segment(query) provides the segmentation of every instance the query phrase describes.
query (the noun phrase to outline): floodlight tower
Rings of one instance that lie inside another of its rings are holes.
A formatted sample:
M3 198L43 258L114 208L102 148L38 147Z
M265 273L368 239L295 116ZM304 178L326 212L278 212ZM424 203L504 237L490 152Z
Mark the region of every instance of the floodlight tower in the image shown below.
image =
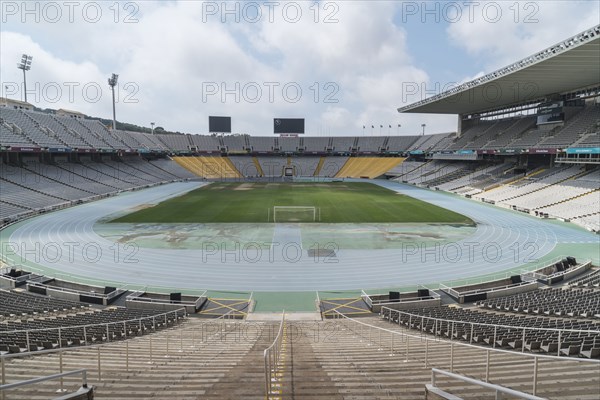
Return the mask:
M424 136L425 132L425 130L426 124L422 123L424 124L421 124L422 130L422 136Z
M21 61L17 64L17 68L22 70L23 71L24 87L24 101L27 102L26 78L26 71L29 71L31 68L32 58L33 57L23 53Z
M150 122L151 128L151 132L152 136L154 134L154 130L155 122Z
M108 83L111 88L112 92L112 98L113 118L113 130L116 130L116 121L115 100L115 86L117 85L118 79L118 75L113 73L111 77L111 78L108 79Z

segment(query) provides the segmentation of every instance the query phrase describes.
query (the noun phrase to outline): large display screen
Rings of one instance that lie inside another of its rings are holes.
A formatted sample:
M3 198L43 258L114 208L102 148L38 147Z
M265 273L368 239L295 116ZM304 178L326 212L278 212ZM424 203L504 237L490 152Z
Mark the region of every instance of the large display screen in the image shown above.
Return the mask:
M209 133L231 133L231 117L213 116L209 116Z
M297 118L293 119L289 118L274 118L274 134L304 134L305 130L305 120L302 118Z

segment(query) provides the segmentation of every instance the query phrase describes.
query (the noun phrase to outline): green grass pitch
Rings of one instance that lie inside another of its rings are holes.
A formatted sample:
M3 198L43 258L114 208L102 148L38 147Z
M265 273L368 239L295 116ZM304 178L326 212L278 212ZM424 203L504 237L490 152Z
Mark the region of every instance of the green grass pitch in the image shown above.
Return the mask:
M118 218L112 221L120 223L261 223L273 222L273 206L302 206L317 207L320 212L320 223L399 223L403 222L469 224L474 224L470 219L462 215L434 205L403 195L377 185L365 183L332 182L334 183L214 183L175 198L167 200L155 206L143 209Z

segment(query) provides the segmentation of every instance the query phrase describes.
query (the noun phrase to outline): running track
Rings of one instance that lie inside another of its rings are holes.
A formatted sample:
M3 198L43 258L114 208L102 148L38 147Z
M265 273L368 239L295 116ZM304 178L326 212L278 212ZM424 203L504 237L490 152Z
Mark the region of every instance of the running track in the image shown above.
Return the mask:
M478 227L472 236L445 247L418 249L412 244L400 249L374 250L339 250L336 259L313 258L293 244L286 244L285 237L273 239L281 244L268 252L249 248L226 254L214 251L140 248L133 254L134 249L118 245L96 234L93 229L95 223L108 215L143 204L155 203L204 185L197 182L180 182L137 191L47 214L19 223L2 246L2 254L16 263L28 262L68 274L95 280L186 289L202 289L248 291L300 291L368 289L396 287L432 283L499 272L518 267L532 259L539 258L551 252L558 243L600 243L599 236L566 225L553 223L455 196L388 181L372 181L382 186L463 214L477 222Z

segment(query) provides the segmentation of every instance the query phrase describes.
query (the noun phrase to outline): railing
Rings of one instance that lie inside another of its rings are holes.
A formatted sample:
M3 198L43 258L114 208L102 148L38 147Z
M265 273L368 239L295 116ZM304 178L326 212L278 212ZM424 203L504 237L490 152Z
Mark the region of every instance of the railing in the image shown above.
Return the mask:
M368 306L368 307L372 309L373 303L372 299L371 298L364 290L361 290L361 297L365 302Z
M5 396L5 392L4 391L34 384L57 379L61 379L61 389L59 389L60 393L64 391L63 386L63 378L65 377L77 375L82 374L82 388L88 388L87 381L87 369L79 369L76 370L40 377L18 382L13 383L0 385L1 398L4 400Z
M235 309L232 309L230 310L224 314L216 318L216 320L222 320L237 319L237 314L235 313L240 313L240 311Z
M370 308L373 308L373 305L381 305L393 303L389 298L381 299L373 299L372 297L378 296L382 296L386 297L389 295L383 294L369 294L363 290L361 290L361 297ZM427 287L423 285L419 284L417 287L417 291L420 289L425 289L429 291L428 297L435 299L439 299L440 295ZM424 298L416 296L414 297L408 297L400 298L399 302L404 303L422 301ZM410 290L403 293L408 293L415 292L415 290Z
M399 343L404 343L405 361L408 362L409 356L413 359L422 358L426 368L434 362L449 362L449 370L454 373L455 359L455 347L471 349L485 354L485 382L489 382L491 367L495 366L492 362L491 354L528 358L533 360L532 393L536 396L538 383L538 366L539 360L560 360L564 362L570 362L600 365L600 360L565 357L527 353L481 346L458 341L441 339L437 337L429 337L425 335L417 335L388 329L369 324L346 316L336 310L334 315L339 320L345 321L347 329L356 335L367 339L368 341L379 345L379 350L390 349L390 355L401 355L402 350L397 348ZM439 345L448 346L450 350L450 356L439 357L439 349ZM411 351L411 339L415 343L425 342L425 350L419 349ZM438 346L435 351L438 355L433 362L431 359L430 346ZM506 358L498 361L501 366L506 366ZM384 335L390 339L384 344ZM352 326L359 326L360 329L353 330Z
M470 278L457 279L443 283L440 283L439 288L443 287L448 288L467 286L496 281L509 278L513 275L521 274L522 276L527 273L548 267L561 260L567 257L565 254L560 256L556 256L549 260L543 258L523 265L518 269L514 269L509 271L505 271L483 276Z
M122 282L112 281L99 281L76 275L55 271L49 273L47 269L31 265L27 265L22 268L49 280L53 279L80 284L92 286L112 286L122 288L126 288L129 290L133 290L133 286ZM10 260L8 256L0 254L0 259L7 261L10 265ZM16 258L21 256L15 255Z
M507 329L513 331L521 331L520 339L521 343L518 347L521 349L521 353L525 353L527 333L540 332L553 332L558 335L556 356L560 357L560 353L563 335L570 333L576 333L578 334L587 333L599 336L598 343L600 343L600 331L550 328L527 327L484 323L454 320L423 316L397 310L386 307L382 307L381 314L385 319L386 312L388 315L388 319L391 323L393 313L398 313L398 321L400 324L400 315L408 316L408 328L412 326L413 321L420 322L420 329L422 332L425 321L433 321L434 325L434 336L442 336L438 334L438 328L441 329L444 323L449 331L449 338L457 337L460 326L469 326L468 338L469 344L473 344L473 339L476 327L480 327L487 328L487 332L493 330L493 343L492 348L496 349L496 343L498 336L500 330ZM518 350L516 344L514 350Z
M133 339L125 340L121 344L124 348L118 348L120 360L125 371L130 373L130 358L133 358L138 365L145 358L150 365L160 358L160 362L165 358L169 358L172 353L182 354L186 347L193 351L198 348L198 344L205 344L225 339L229 334L237 332L230 329L231 324L223 320L216 322L212 320L196 325L191 329L179 329L178 334L172 335L167 332L157 340L152 334L144 338L138 337ZM35 356L58 354L58 362L57 369L62 373L64 366L63 355L73 351L86 351L86 359L91 361L95 358L97 378L98 382L102 381L103 350L117 343L113 342L76 347L66 347L30 352L6 354L0 355L0 388L6 388L6 370L9 360ZM115 368L115 362L113 358L109 358L109 364ZM134 345L133 356L130 356L130 343ZM60 391L63 391L63 380L60 376ZM0 399L4 400L5 391L0 391ZM191 337L184 338L184 333L191 334ZM140 356L140 348L142 351L143 356Z
M523 278L529 278L535 281L538 277L546 277L548 276L543 274L539 272L547 268L553 267L556 263L560 262L568 256L563 255L559 255L549 260L544 262L540 268L533 270L529 269L525 270L521 270L520 272Z
M180 301L174 302L169 299L164 299L148 297L140 297L147 292L146 288L143 289L137 290L127 295L126 300L128 302L152 303L167 304L175 304L185 306L194 306L196 310L202 305L203 301L206 297L207 290L203 290L201 294L197 295L190 295L182 293L183 296L190 297L198 297L192 301Z
M77 275L64 273L57 271L47 272L46 268L42 268L35 266L26 266L19 264L13 264L29 271L39 279L45 278L49 280L53 279L85 285L94 286L110 286L117 287L117 290L128 290L133 292L127 296L128 299L135 294L143 293L145 291L165 294L173 292L180 292L185 296L196 296L201 297L206 295L207 289L199 289L183 290L180 288L161 286L155 286L130 284L122 282L112 281L96 280ZM12 262L6 255L0 254L0 260L10 263ZM28 281L36 281L38 280L29 278ZM53 289L54 287L49 287Z
M440 284L440 289L448 294L452 297L458 299L464 296L469 296L484 293L494 293L500 291L514 288L526 285L537 283L536 281L522 281L522 282L499 286L483 288L476 289L472 289L460 292L455 289L445 286L447 285Z
M543 398L518 391L498 385L485 382L475 379L436 368L432 368L431 386L437 389L436 382L436 375L442 375L468 383L490 389L495 391L495 399L501 399L500 392L520 399L533 400L545 400Z
M282 352L282 346L284 337L285 323L285 311L283 311L278 333L273 343L268 348L264 350L265 387L265 392L267 399L272 396L281 394L275 388L280 387L280 380L278 376L280 367L280 356Z
M0 268L0 278L2 279L9 280L14 282L15 286L20 283L26 281L31 278L32 274L30 271L26 274L17 277L13 277L7 276L13 268L14 269L22 271L28 267L21 265L17 265L13 266L9 266Z
M92 297L106 299L107 302L112 299L118 296L127 291L126 285L122 287L118 288L111 292L107 294L96 292L89 290L82 290L57 286L48 285L30 280L28 283L28 285L41 288L48 290L66 293L70 293ZM100 286L98 289L102 289Z
M439 290L446 293L452 297L454 298L458 298L460 295L460 293L454 289L448 286L441 283L439 285Z
M26 351L23 353L32 354L36 354L40 352L36 350L31 351L31 341L30 337L35 333L50 332L56 332L58 339L58 348L63 348L63 338L68 339L63 333L72 330L83 330L83 345L88 346L88 331L98 331L101 329L106 335L106 339L109 343L111 338L110 331L110 327L117 329L123 329L123 338L127 338L128 327L137 322L138 328L138 334L143 334L144 331L142 326L144 321L152 321L152 329L155 330L157 322L159 323L163 322L167 326L169 319L172 315L173 321L177 321L179 315L186 316L187 314L184 308L180 309L150 316L120 321L93 324L70 326L66 326L51 328L41 328L22 330L0 331L1 335L14 334L25 334ZM74 348L72 346L67 348Z
M586 260L571 268L566 269L562 271L557 271L553 273L549 274L545 274L540 272L543 268L539 270L530 272L522 272L522 276L527 279L534 281L541 281L545 283L555 278L569 274L572 276L577 275L583 273L583 271L579 272L579 270L591 267L591 260ZM566 257L559 257L548 264L545 268L547 268L551 267L565 258Z
M509 278L513 275L518 274L518 272L505 272L501 272L489 275L477 277L470 278L458 279L450 281L446 281L446 283L440 283L439 288L445 287L447 288L469 286L478 284L487 283Z

